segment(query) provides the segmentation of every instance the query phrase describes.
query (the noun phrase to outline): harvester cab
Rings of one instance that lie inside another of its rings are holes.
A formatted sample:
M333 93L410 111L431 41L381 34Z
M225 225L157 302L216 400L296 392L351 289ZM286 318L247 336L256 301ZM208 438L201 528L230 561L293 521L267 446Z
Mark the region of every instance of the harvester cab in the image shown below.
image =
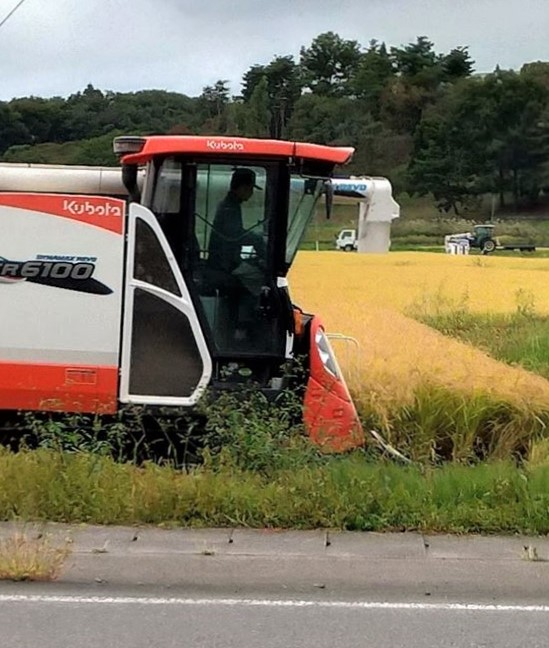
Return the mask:
M0 223L3 231L0 270L4 323L0 349L0 410L114 413L127 403L161 408L195 406L206 389L220 390L252 383L272 398L289 387L287 366L305 358L303 384L305 425L312 440L337 451L363 443L363 436L355 408L319 317L305 314L290 299L287 276L303 234L336 164L346 163L354 149L291 142L220 137L152 136L115 138L114 149L121 160L120 183L128 199L79 192L76 185L48 190L13 192L0 183Z

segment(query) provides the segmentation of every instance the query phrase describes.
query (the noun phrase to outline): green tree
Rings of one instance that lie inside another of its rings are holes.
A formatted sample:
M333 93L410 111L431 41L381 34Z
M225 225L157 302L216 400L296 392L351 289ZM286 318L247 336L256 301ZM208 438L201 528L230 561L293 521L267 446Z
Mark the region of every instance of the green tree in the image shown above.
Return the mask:
M114 138L122 133L118 131L113 131L102 136L82 141L78 149L74 154L72 164L109 166L117 166L119 162L113 151L112 144Z
M99 137L63 143L47 143L32 145L14 145L7 150L1 159L7 162L17 162L47 164L55 164L72 165L76 164L85 165L118 166L118 160L115 156L112 149L112 141L115 136L123 134L119 131L114 131Z
M0 102L0 153L4 153L10 146L18 144L24 144L32 142L32 136L22 120L21 115L8 104L4 102Z
M88 84L84 91L73 94L68 98L63 107L63 132L65 141L78 140L101 135L104 131L100 116L108 104L108 100L101 90L94 88L93 84Z
M361 51L359 43L353 40L345 40L338 35L330 31L316 37L308 48L302 47L300 51L300 65L302 70L304 83L313 93L323 96L349 96L352 92L352 83L360 63Z
M62 111L64 104L64 100L60 98L45 99L36 97L25 97L12 100L9 104L11 109L16 113L28 132L33 143L39 143L51 141L56 142L63 141L65 136L62 123L63 119Z
M416 42L399 48L391 47L390 52L390 60L395 71L395 75L384 88L380 96L380 106L379 113L382 120L390 129L402 134L414 134L415 130L421 119L424 109L436 100L437 90L442 80L442 70L439 58L433 49L433 43L423 36L417 38Z
M244 135L252 137L268 137L270 133L271 114L269 108L268 82L266 77L262 77L254 89L248 102L244 105L242 115L243 126Z
M380 100L381 106L380 115L385 124L397 132L414 134L425 110L430 106L440 101L444 94L444 85L456 82L471 75L473 64L466 47L459 47L452 50L446 55L439 55L434 51L432 42L423 36L417 38L416 42L401 48L391 48L390 57L397 76L391 80L383 92Z
M270 135L274 138L281 138L285 133L287 125L293 113L295 104L301 95L302 85L300 70L291 56L284 56L273 59L265 69L267 81L267 90L269 98L269 109L271 116Z
M333 97L310 94L304 94L297 102L289 127L289 135L295 139L327 144L356 146L357 142L372 124L372 118L361 106L356 100L345 97Z
M390 177L396 193L406 190L406 173L413 145L413 138L406 134L398 134L386 128L379 122L373 122L364 128L354 144L356 151L351 165L352 171L361 174Z
M390 80L394 78L395 73L391 59L384 43L380 45L376 40L372 40L366 52L362 54L351 84L353 95L363 102L365 107L377 120L380 116L381 110L381 97Z
M245 102L249 101L255 89L259 83L266 75L266 65L252 65L243 76L242 83L242 97Z
M417 83L424 76L429 79L431 77L424 72L433 70L440 75L440 60L433 48L434 44L425 36L417 37L416 43L411 43L401 48L391 47L391 57L396 71L400 76L414 80Z
M422 117L425 108L437 101L433 92L413 83L408 80L398 77L390 80L381 93L380 100L380 117L383 123L390 129L398 133L413 135Z
M528 63L523 65L520 71L520 76L525 79L530 79L536 81L549 91L549 62L537 61L536 62Z
M212 86L205 86L202 93L199 98L199 104L203 109L204 113L207 118L216 117L221 117L229 101L229 97L228 80L219 80Z
M225 133L227 125L226 115L229 98L228 80L219 80L212 86L205 86L198 100L198 109L203 122L202 127L203 131L212 133L221 134Z
M244 74L242 96L246 103L250 101L256 88L265 78L267 83L268 109L271 116L269 129L271 138L279 139L285 135L287 125L291 117L296 102L301 95L302 85L299 66L295 62L292 56L277 56L266 66L254 65Z
M468 79L457 84L448 92L444 100L428 112L418 128L410 170L411 189L419 193L431 192L440 203L457 211L457 205L468 197L488 191L499 193L502 207L506 191L512 192L514 204L517 209L521 195L535 199L547 178L547 167L549 160L549 122L546 118L547 114L548 91L540 84L515 73L497 71L484 78Z
M546 165L549 160L549 124L546 119L549 91L536 80L518 75L514 72L497 70L486 78L479 97L475 97L479 102L477 113L479 119L485 128L488 152L492 170L487 179L500 196L500 205L504 206L504 195L506 190L512 191L514 207L518 209L519 197L526 194L533 198L539 193L540 185L535 186L536 177L541 183L546 172Z
M137 133L164 133L178 124L187 123L190 129L196 131L203 121L203 117L199 98L191 98L179 93L156 90L145 90L132 93L107 93L107 105L100 116L106 132L114 128Z
M448 117L438 114L422 120L416 134L414 151L408 170L408 192L412 195L421 195L432 194L439 210L446 212L452 210L456 216L460 214L462 206L466 205L470 198L480 192L479 176L486 172L486 161L473 145L475 132L465 130L465 124L459 122L457 117Z
M467 47L458 47L453 49L447 54L440 58L440 63L442 74L443 81L453 82L457 80L471 76L474 70L474 63L469 54Z

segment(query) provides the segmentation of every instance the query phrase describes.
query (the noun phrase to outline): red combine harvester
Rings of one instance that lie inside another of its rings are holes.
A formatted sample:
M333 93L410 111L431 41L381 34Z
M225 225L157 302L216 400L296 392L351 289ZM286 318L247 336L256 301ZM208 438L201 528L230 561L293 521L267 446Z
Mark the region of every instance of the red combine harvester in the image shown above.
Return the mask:
M252 384L272 398L288 388L287 365L305 357L304 396L304 423L313 442L338 452L363 444L364 437L357 414L320 319L294 306L289 295L287 276L307 224L327 187L334 167L350 160L354 149L292 142L239 138L183 136L116 137L113 148L121 161L121 169L3 165L0 169L0 302L2 306L2 334L0 338L0 415L11 416L14 411L113 414L129 404L163 408L193 407L207 389L220 390Z

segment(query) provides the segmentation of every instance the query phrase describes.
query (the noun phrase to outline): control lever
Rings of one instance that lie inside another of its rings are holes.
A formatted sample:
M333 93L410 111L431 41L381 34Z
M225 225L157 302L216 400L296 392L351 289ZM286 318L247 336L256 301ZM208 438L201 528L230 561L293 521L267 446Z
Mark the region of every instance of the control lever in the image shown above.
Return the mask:
M272 295L272 289L268 286L262 286L259 297L259 309L263 317L267 317L271 315L273 310Z

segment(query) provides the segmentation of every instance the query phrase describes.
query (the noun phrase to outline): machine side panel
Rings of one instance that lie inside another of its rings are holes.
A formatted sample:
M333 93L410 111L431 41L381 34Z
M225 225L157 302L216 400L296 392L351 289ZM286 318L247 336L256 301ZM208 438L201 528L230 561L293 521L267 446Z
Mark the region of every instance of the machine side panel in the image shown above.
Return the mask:
M115 412L117 405L121 317L125 203L121 200L96 196L0 193L0 409L25 409L50 411Z
M56 364L23 362L15 363L0 361L0 409L44 411L83 412L103 413L107 414L116 412L117 402L118 368L114 366L91 366L72 364Z

